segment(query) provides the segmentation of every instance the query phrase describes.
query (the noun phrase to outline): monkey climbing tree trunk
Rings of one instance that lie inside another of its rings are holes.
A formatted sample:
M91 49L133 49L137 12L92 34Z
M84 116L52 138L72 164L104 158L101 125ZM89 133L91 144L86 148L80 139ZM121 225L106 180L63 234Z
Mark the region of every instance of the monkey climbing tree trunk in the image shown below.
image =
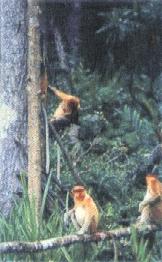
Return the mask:
M13 206L15 197L21 190L20 184L17 177L21 171L26 170L27 166L26 138L27 128L26 122L27 122L26 91L25 87L26 85L26 73L27 69L26 58L27 29L26 22L26 1L22 0L1 0L0 3L0 78L0 215L8 216Z
M41 122L40 118L41 112L41 102L39 93L40 91L40 46L39 19L38 21L39 7L36 2L37 1L32 0L28 0L28 84L27 88L28 92L28 191L31 208L35 208L36 222L39 223L39 215L41 203L41 175L42 171L41 164L41 134L40 130Z

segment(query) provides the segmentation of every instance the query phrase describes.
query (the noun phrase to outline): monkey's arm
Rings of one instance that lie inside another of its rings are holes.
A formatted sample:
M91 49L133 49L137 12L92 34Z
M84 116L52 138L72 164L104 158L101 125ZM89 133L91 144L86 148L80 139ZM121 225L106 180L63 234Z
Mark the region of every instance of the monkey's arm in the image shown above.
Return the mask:
M77 222L76 220L75 213L75 209L74 208L68 211L69 212L64 213L64 225L67 226L69 225L69 217L71 220L73 225L76 229L77 230L81 229L80 228L80 227Z
M148 205L153 206L158 203L162 200L162 196L154 196L156 197L152 197L147 200L142 200L144 201L140 202L139 207L139 212L141 213L144 207L146 207Z
M56 96L62 100L65 100L69 98L71 96L67 94L62 91L61 91L54 87L50 87L50 88L54 93Z

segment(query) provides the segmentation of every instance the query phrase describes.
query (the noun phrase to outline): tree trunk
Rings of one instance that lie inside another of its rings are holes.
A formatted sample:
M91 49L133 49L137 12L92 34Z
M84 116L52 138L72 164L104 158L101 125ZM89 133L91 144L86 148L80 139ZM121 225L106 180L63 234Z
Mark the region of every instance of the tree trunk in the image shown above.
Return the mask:
M26 93L25 89L26 73L27 68L26 63L26 2L22 0L0 0L0 24L1 28L0 33L0 48L1 52L0 73L0 120L1 118L0 127L0 214L7 216L11 210L15 194L21 190L17 176L21 171L26 169L27 165L26 142Z
M38 223L39 219L39 215L41 202L41 175L42 171L41 166L41 134L40 130L41 124L40 118L41 112L41 101L39 93L40 91L40 41L39 22L38 18L39 12L39 8L35 0L28 0L28 50L29 50L28 55L28 89L27 87L28 93L28 192L31 205L32 208L35 208L36 222Z
M71 51L71 56L72 62L71 66L74 70L77 67L80 61L79 53L80 37L80 29L81 11L81 2L80 0L76 0L71 3L72 6L71 11L68 18L68 28L67 35L69 47L70 53Z

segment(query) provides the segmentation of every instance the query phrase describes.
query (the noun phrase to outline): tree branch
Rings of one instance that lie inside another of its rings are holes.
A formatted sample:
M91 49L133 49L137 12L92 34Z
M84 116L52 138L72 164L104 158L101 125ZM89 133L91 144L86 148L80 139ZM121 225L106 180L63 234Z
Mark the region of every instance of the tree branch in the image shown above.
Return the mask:
M102 232L98 232L92 235L84 234L86 235L69 235L61 237L53 238L32 242L17 241L0 243L0 253L20 253L29 252L27 253L34 252L43 251L51 249L54 249L73 244L82 242L85 243L92 242L96 242L114 239L130 236L131 234L131 227L127 227L127 228L116 229L114 230ZM162 230L162 228L158 228L157 226L153 225L148 225L144 227L146 228L138 227L136 225L137 232L140 236L145 234Z
M80 177L79 176L70 159L67 152L66 151L57 132L54 126L50 123L49 122L50 128L51 129L58 144L59 145L65 160L66 160L67 164L72 175L77 182L83 184L84 186L84 183Z

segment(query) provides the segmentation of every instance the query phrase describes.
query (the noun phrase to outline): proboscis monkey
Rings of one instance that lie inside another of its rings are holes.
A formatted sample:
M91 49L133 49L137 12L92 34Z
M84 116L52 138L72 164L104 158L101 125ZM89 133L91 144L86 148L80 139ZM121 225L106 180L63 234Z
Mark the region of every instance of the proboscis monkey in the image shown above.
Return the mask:
M78 124L78 117L80 105L80 100L79 98L75 96L69 95L55 88L50 88L54 93L61 101L61 102L55 111L50 121L52 125L54 125L57 131L58 131L61 129L63 129L68 126L72 123Z
M66 213L65 212L64 218L64 222L67 223L69 217L70 217L73 224L76 229L78 234L91 233L91 234L96 232L97 230L98 223L99 219L99 213L96 205L91 196L88 194L83 186L78 185L73 188L71 192L74 202L74 207Z
M162 224L162 184L155 175L151 174L147 175L146 177L147 191L143 201L139 204L139 211L141 214L139 221L141 223L149 223Z

